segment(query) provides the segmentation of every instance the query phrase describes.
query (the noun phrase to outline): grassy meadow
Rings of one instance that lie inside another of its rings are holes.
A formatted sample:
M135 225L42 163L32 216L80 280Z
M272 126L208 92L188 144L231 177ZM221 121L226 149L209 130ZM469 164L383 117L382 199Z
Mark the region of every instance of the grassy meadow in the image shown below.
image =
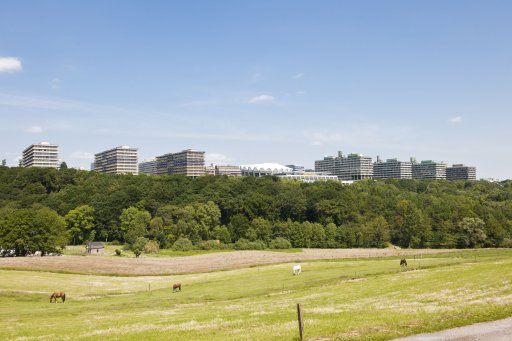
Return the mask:
M102 276L14 270L0 270L0 339L17 340L95 339L152 340L291 340L298 339L296 315L296 303L301 303L304 313L306 339L324 340L386 340L402 336L512 316L512 249L468 251L408 258L409 268L400 268L397 257L302 262L302 274L292 277L290 263L214 272L171 276ZM66 291L66 303L50 304L48 294L54 291ZM171 285L181 281L183 292L172 293Z

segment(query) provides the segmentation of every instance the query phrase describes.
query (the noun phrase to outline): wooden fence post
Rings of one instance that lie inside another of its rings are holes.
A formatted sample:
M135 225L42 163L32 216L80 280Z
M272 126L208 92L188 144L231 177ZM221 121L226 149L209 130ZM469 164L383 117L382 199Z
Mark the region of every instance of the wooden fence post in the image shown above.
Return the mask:
M302 315L301 306L299 302L297 305L298 322L299 326L299 332L300 340L303 341L304 329L303 317Z

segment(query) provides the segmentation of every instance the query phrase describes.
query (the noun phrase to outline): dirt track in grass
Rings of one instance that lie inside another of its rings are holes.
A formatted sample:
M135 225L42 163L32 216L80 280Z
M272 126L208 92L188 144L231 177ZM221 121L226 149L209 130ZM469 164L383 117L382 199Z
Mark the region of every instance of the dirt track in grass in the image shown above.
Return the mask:
M429 249L407 250L383 249L305 249L301 252L292 253L265 251L237 251L206 254L183 257L158 257L120 258L108 256L65 256L43 257L22 257L0 258L0 268L41 270L42 271L60 271L80 273L99 274L135 275L159 275L206 272L239 268L268 264L328 259L359 258L398 256L408 257L421 254L433 254L451 252L455 250L437 250Z

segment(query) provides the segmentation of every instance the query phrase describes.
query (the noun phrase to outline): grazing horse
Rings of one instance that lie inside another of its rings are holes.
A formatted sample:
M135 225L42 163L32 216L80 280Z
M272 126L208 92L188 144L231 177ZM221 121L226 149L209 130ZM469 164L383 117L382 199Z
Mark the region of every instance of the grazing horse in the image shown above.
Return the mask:
M181 291L181 283L177 283L173 284L173 292L180 291Z
M298 265L294 265L292 269L292 274L295 275L299 275L301 272L301 266L299 263Z
M61 298L63 304L65 301L66 296L64 292L55 292L50 295L50 302L51 304L53 299L54 303L57 303L57 298Z
M400 266L404 266L407 267L407 263L406 259L401 259L400 262Z

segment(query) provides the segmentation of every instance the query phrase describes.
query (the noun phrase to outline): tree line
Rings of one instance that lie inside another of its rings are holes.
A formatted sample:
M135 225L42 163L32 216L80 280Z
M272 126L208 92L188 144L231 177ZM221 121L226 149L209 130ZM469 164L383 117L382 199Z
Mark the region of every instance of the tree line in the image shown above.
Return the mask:
M209 247L217 245L230 245L238 248L293 247L385 247L390 243L405 248L431 247L436 248L508 247L512 245L512 182L493 183L478 181L363 180L348 186L334 181L318 182L310 184L270 177L259 178L249 177L206 176L193 179L182 176L113 175L70 169L49 169L0 167L0 247L4 249L16 249L20 255L37 250L50 252L67 243L80 244L93 240L112 241L134 245L142 240L156 242L160 247L167 248L176 244Z

